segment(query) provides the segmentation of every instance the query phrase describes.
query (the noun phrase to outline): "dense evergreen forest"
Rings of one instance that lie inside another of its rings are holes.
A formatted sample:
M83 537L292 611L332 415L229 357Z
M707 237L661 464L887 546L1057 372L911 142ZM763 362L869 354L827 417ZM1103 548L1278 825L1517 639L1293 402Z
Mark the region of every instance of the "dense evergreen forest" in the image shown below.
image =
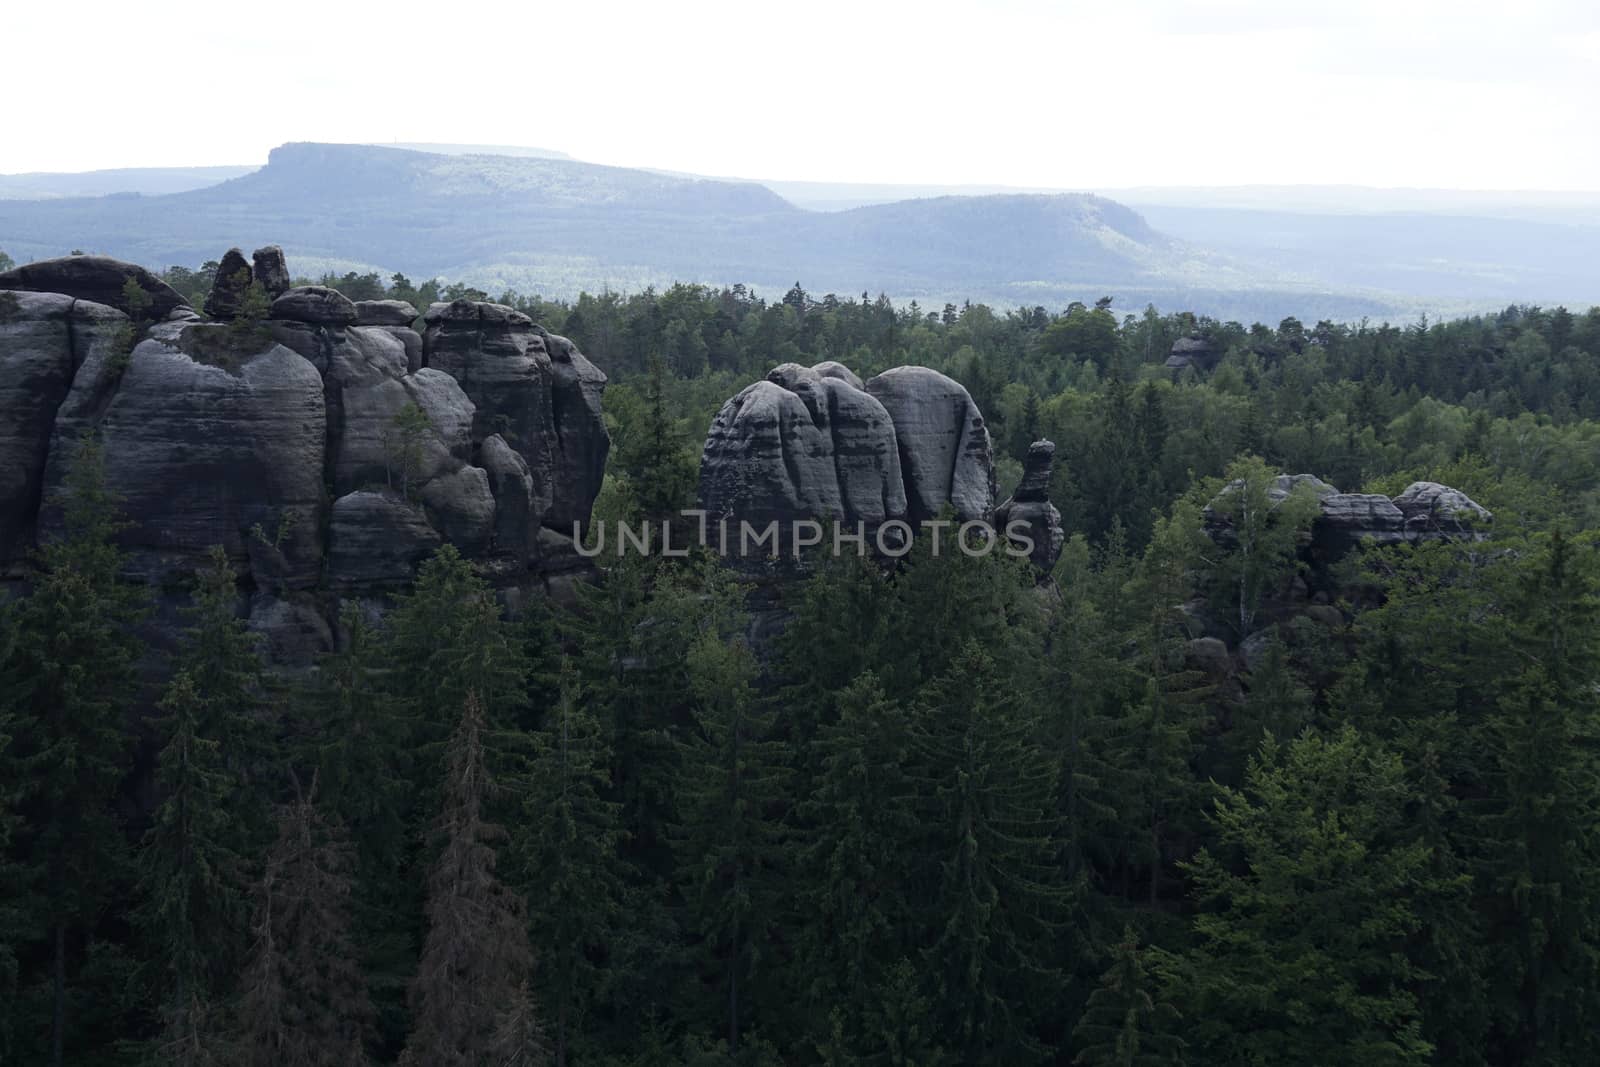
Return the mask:
M446 546L379 621L351 609L342 648L306 674L267 673L236 610L236 579L221 555L196 581L186 640L154 693L136 635L148 593L120 580L116 499L92 443L75 456L66 537L40 552L29 593L0 607L0 1062L23 1064L581 1064L1584 1065L1600 1057L1600 313L1528 308L1448 323L1254 326L1092 305L1007 311L810 295L797 286L777 300L694 286L558 302L498 296L572 339L613 378L605 399L615 447L598 514L660 517L692 503L699 446L717 405L774 364L838 359L863 375L908 362L935 367L964 382L989 420L1005 494L1032 439L1057 442L1054 499L1071 536L1050 584L1013 559L915 551L892 569L854 558L816 561L785 593L793 618L766 644L751 645L742 575L709 559L625 558L564 605L505 610L473 567ZM1458 486L1496 514L1487 538L1368 549L1340 562L1340 598L1315 616L1274 614L1275 590L1297 581L1308 510L1262 508L1251 536L1223 545L1206 536L1201 510L1228 478L1252 494L1279 470L1389 494L1422 477ZM1202 614L1249 619L1260 612L1270 641L1240 676L1208 674L1186 652ZM358 299L480 297L461 287L355 275L324 280ZM1179 338L1205 339L1210 367L1165 368ZM202 300L213 276L204 268L165 276Z

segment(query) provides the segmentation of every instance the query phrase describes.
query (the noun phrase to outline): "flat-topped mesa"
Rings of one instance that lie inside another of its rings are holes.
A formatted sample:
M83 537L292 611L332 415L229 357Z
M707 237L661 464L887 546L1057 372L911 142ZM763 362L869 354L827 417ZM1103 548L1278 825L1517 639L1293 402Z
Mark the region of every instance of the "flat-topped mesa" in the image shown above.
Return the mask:
M1025 458L1023 476L1016 490L1010 498L994 510L994 525L998 531L1009 534L1016 528L1013 524L1025 524L1027 539L1032 542L1031 561L1044 575L1049 575L1060 555L1064 542L1064 536L1059 512L1049 500L1049 486L1053 470L1054 442L1047 440L1032 442Z
M784 363L725 403L712 422L701 459L699 505L713 517L763 528L774 520L784 525L805 520L838 523L850 533L858 523L870 533L894 519L915 525L950 508L960 520L988 519L995 498L992 448L984 419L964 387L944 375L925 367L897 367L864 383L847 368L831 360L811 367Z

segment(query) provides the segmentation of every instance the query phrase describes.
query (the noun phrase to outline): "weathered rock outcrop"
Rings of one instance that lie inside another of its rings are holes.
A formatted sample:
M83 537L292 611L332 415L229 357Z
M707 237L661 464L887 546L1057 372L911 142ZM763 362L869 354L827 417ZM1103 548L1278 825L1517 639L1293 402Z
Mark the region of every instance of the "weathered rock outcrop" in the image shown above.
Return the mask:
M86 357L56 418L50 448L42 525L48 533L60 519L56 503L76 441L91 432L103 443L107 478L118 491L130 526L121 536L137 572L157 581L194 568L212 545L222 545L240 567L249 567L249 537L278 541L285 572L274 577L291 586L309 586L319 579L322 550L319 517L326 429L321 375L300 355L267 339L250 350L218 350L210 336L227 328L175 323L158 326L125 357L108 346Z
M1192 366L1207 371L1219 360L1219 355L1210 341L1200 337L1183 337L1175 341L1165 362L1165 367L1172 370L1182 370Z
M123 290L131 279L143 290L150 302L144 317L154 320L165 318L171 311L188 305L178 292L142 267L104 256L74 255L22 265L0 274L0 290L55 293L112 307L126 314L132 313Z
M1406 532L1414 537L1430 536L1469 536L1492 520L1492 514L1460 491L1436 482L1414 482L1393 499L1393 503L1404 517Z
M274 299L288 291L293 286L283 250L279 246L272 245L256 250L253 254L253 280L261 285L269 299Z
M126 341L127 317L113 308L60 294L0 291L0 569L21 559L31 545L44 483L44 475L58 409L67 396L79 367L93 355L99 361Z
M1492 514L1459 491L1433 482L1415 482L1393 499L1379 494L1341 493L1337 488L1310 474L1278 475L1266 491L1267 500L1276 507L1299 488L1316 496L1319 508L1310 533L1310 544L1324 561L1341 557L1359 545L1386 545L1449 537L1479 536L1482 527L1492 520ZM1231 543L1234 535L1228 522L1212 502L1203 511L1209 535L1220 543ZM1235 490L1235 485L1224 486L1223 495Z
M81 438L96 436L129 526L119 534L133 574L170 591L186 579L216 544L228 551L248 595L250 623L276 662L306 667L332 642L340 600L354 598L369 606L412 579L417 565L447 540L482 565L512 601L554 581L566 586L593 568L545 523L587 518L601 481L609 444L599 406L606 378L565 339L548 333L513 310L478 304L451 305L454 316L500 330L432 330L441 359L429 367L412 306L396 301L354 302L322 285L292 288L281 250L269 246L248 261L237 248L225 256L206 307L219 322L206 322L143 268L97 257L70 257L8 271L0 298L0 579L39 541L60 532L67 472ZM149 636L161 647L177 632L181 594L161 593ZM273 298L261 323L245 322L239 313L252 283ZM130 278L152 296L137 323L118 309ZM474 397L441 364L454 366L493 410L483 418Z
M961 519L988 518L995 500L992 450L984 421L963 386L928 368L902 366L862 384L857 376L837 362L808 367L782 364L726 402L714 419L705 444L700 471L700 506L713 515L760 525L810 519L864 525L870 530L890 520L922 521L951 506Z
M868 381L864 389L882 404L894 424L905 478L908 516L914 522L935 517L948 502L962 520L986 517L993 507L996 489L991 440L982 416L965 387L939 372L923 367L909 366L890 369Z
M231 248L223 256L215 273L212 286L204 305L205 313L212 318L222 321L230 321L237 317L253 280L253 268L239 248Z
M1054 443L1047 439L1031 443L1025 462L1023 477L1012 497L997 507L994 513L994 526L1004 534L1014 522L1025 523L1032 545L1031 560L1042 573L1049 574L1060 556L1064 541L1059 511L1049 500L1049 485L1053 469Z
M369 300L355 302L358 325L389 326L410 326L418 316L416 308L408 302L397 300Z
M907 502L895 426L881 402L842 375L785 363L725 403L713 421L701 460L700 505L711 514L760 524L808 519L832 520L875 527L888 520L905 518Z
M471 437L478 444L495 435L525 460L532 486L534 512L543 524L565 534L588 522L594 497L598 494L610 443L599 405L606 379L567 339L548 333L523 314L503 305L460 300L432 305L424 316L423 363L456 379L476 407Z
M269 318L316 325L345 326L357 324L357 311L353 302L337 290L318 285L310 285L290 289L272 301Z

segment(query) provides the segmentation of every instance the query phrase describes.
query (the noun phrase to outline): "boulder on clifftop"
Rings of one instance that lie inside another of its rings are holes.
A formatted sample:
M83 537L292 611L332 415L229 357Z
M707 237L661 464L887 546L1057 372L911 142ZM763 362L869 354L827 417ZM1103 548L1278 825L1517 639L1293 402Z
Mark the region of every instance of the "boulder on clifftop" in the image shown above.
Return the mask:
M74 255L26 264L0 274L0 290L56 293L113 307L125 314L133 314L125 295L125 286L131 280L143 290L150 302L143 316L152 321L166 318L173 310L189 306L180 294L143 267L104 256Z

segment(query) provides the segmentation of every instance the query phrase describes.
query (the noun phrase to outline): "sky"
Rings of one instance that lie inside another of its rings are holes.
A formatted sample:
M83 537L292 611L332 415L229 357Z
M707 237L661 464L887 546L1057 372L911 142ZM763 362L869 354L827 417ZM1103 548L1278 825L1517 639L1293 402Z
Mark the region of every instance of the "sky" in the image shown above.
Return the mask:
M263 163L271 147L289 141L473 143L548 147L596 162L757 179L1005 185L1084 189L1161 185L1331 184L1468 189L1600 190L1596 105L1600 98L1600 3L1590 0L1068 0L697 2L352 3L80 0L74 4L10 3L0 19L0 68L13 92L0 145L0 172Z

